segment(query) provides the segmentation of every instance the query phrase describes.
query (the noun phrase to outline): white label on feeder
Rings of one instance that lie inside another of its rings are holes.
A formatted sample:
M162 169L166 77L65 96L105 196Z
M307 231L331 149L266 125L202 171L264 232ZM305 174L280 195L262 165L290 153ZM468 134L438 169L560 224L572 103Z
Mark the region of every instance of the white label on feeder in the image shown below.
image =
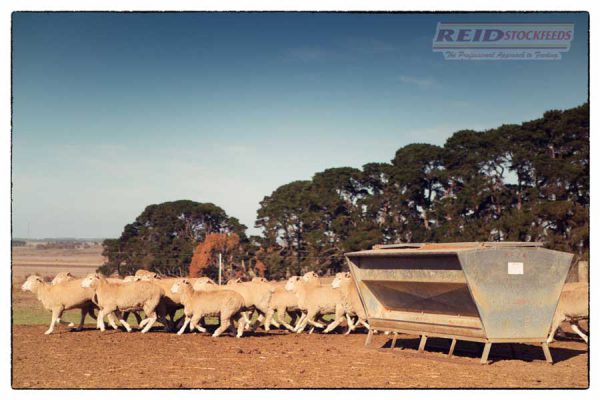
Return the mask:
M517 275L522 275L523 273L523 263L521 262L508 262L508 274Z

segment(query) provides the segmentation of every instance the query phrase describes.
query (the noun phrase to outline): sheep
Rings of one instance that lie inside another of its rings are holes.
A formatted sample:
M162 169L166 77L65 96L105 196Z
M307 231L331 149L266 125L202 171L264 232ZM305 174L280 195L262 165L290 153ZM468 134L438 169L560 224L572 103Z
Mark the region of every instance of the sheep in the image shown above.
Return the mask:
M170 330L179 325L183 319L175 320L175 315L178 310L183 308L183 304L178 293L174 293L170 290L173 284L181 278L162 277L146 275L136 277L138 280L150 282L160 287L164 292L163 302L164 304L166 315L168 315L170 320L170 326L167 328Z
M112 277L106 277L106 279L109 283L118 284L123 284L135 281L141 278L134 276L125 276L124 278L120 278L111 276ZM137 311L127 311L123 313L123 318L126 322L128 319L130 314L133 314L135 318L138 326L143 320ZM112 317L113 314L108 314L108 319L110 324L115 330L118 329L117 326Z
M302 318L296 331L298 333L302 332L305 328L307 324L320 328L325 328L325 326L314 319L318 316L334 312L336 320L345 315L339 290L334 289L330 286L322 286L317 284L318 280L311 282L310 275L301 277L296 276L289 278L285 288L289 291L295 293L298 298L298 305L300 309L306 312L305 318Z
M356 328L360 323L368 329L370 328L367 322L367 316L359 296L354 280L349 272L342 272L337 274L331 284L332 288L340 290L342 302L348 323L348 329L346 335ZM333 321L332 323L328 325L324 332L328 332L334 329L343 321L343 317ZM353 324L351 317L357 316L357 320L356 324Z
M22 291L29 291L35 294L46 310L52 312L51 322L49 327L45 334L48 335L52 333L57 323L68 323L61 320L62 315L65 310L76 309L81 309L81 319L78 329L82 329L86 314L92 310L94 306L92 299L94 295L93 290L82 288L80 279L73 279L61 282L54 285L44 282L41 277L34 275L30 275L26 280L22 286Z
M298 328L300 320L304 318L304 314L298 305L298 297L293 293L285 289L286 281L272 283L274 290L265 320L265 330L269 332L271 324L278 328L282 325L290 331L294 331ZM319 284L319 277L313 271L304 275L309 280L315 284ZM286 311L292 318L291 323L285 322L285 317ZM278 321L272 319L275 314ZM265 278L254 278L253 281L257 280Z
M589 337L581 331L578 325L578 320L589 318L588 303L588 282L578 282L576 283L566 283L561 293L552 323L547 343L553 342L557 330L562 322L569 321L572 330L576 333L587 343Z
M142 333L147 333L159 317L163 323L168 326L167 322L164 318L164 305L160 302L164 292L160 287L149 282L141 281L136 281L125 284L113 283L109 282L106 277L98 273L92 273L82 280L80 284L82 288L92 288L94 292L100 309L97 320L97 327L102 331L106 330L103 319L104 316L114 312L128 332L131 332L131 327L123 318L121 311L134 311L143 310L148 318L141 321L140 326Z
M227 285L227 289L231 289L241 294L244 299L244 311L248 312L244 314L247 328L255 329L264 321L270 305L271 299L275 289L270 283L261 281L247 282L243 282L237 281L233 282L229 281ZM252 326L250 316L254 310L258 315L256 322Z
M55 285L59 283L70 280L75 279L75 277L69 272L59 272L53 279L51 282L52 285Z
M276 286L275 287L268 310L266 314L264 326L265 326L265 331L269 331L272 324L278 328L280 324L289 330L294 331L297 326L295 326L301 316L301 311L298 306L298 299L296 295L284 289L284 287ZM285 320L286 311L292 317L292 321L288 324ZM276 314L278 322L273 319Z
M253 329L264 320L264 317L268 311L274 288L271 284L262 282L242 282L238 279L229 281L225 287L219 286L213 283L205 282L198 280L194 283L194 289L198 291L215 290L232 290L237 292L243 297L244 301L243 314L246 322L246 326L250 328L250 319L246 312L250 312L257 311L259 314L256 325L252 326Z
M227 328L233 328L234 322L237 319L237 332L236 337L241 337L243 333L244 323L241 311L244 305L244 299L240 294L232 290L216 290L194 291L192 284L188 279L182 279L175 282L169 290L175 294L179 294L184 307L185 320L181 328L177 334L182 335L189 324L192 331L196 329L203 333L207 330L198 324L201 318L210 315L219 315L220 325L215 331L212 336L217 337L223 333Z
M138 269L133 276L143 278L141 277L156 278L158 277L158 274L155 272L150 271L142 269Z

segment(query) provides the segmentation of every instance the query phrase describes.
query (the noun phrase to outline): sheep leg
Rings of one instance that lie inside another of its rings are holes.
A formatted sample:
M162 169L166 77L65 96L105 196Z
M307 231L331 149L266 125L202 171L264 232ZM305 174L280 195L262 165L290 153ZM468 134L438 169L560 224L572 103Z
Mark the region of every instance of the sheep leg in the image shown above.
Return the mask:
M195 325L195 329L202 333L206 333L207 331L208 330L199 323L198 323L196 324Z
M370 325L364 320L360 318L358 318L357 324L359 323L363 325L367 330L370 330Z
M267 312L264 325L265 327L265 331L270 331L270 326L273 325L276 327L277 327L277 325L276 321L274 321L273 317L275 312L273 308L269 308L269 309Z
M244 330L244 317L242 316L241 315L238 319L237 333L236 336L238 338L242 337Z
M213 334L212 337L217 337L221 335L222 333L228 329L231 323L231 316L228 316L221 314L220 317L221 324Z
M254 331L262 324L265 319L265 317L263 313L256 310L256 312L258 315L256 321L252 324L251 325L251 330Z
M571 326L572 330L580 336L585 342L586 343L588 343L588 336L581 331L577 323L572 323Z
M278 319L284 327L291 331L295 330L294 329L294 326L291 325L286 322L285 321L285 308L281 308L277 310L277 317Z
M118 327L114 319L113 313L107 313L106 315L109 323L114 330L118 330Z
M91 310L87 307L85 307L81 309L81 313L80 322L77 328L74 329L77 331L79 331L83 329L84 322L87 315L89 312L91 315Z
M104 318L105 312L102 308L101 310L99 310L97 318L97 328L102 332L106 331L105 330Z
M75 325L71 322L70 322L63 320L59 317L58 319L57 317L56 323L59 324L66 325L70 327L72 327Z
M157 315L155 310L145 309L144 310L145 314L148 316L149 320L145 325L141 332L143 333L147 333L151 328L153 326L157 319Z
M47 335L51 334L53 331L56 324L57 320L61 314L62 310L59 308L54 308L52 311L51 323L48 329L45 333Z
M347 335L353 331L358 323L354 324L352 319L349 314L346 314L348 329L345 333L345 335Z
M199 314L194 314L191 319L190 322L190 331L194 331L196 329L201 332L206 332L206 329L202 327L199 323L203 315Z
M327 326L323 333L327 333L330 332L338 326L344 320L346 316L344 311L343 308L338 306L337 308L336 306L336 312L334 321Z
M304 329L306 325L307 315L303 313L295 328L294 332L299 333L301 333Z
M311 325L318 328L323 328L326 327L322 324L316 321L315 318L317 314L316 310L315 312L309 312L307 315L306 321Z
M89 314L92 319L97 320L97 316L95 313L96 306L92 303L87 309L87 313Z
M305 318L301 326L298 330L297 333L301 333L309 323L312 327L317 327L322 328L325 326L315 321L315 317L317 316L318 312L317 310L309 310L307 313Z
M297 331L300 327L301 325L304 321L306 317L306 314L302 311L296 322L294 331Z
M249 317L249 312L245 311L241 314L244 316L245 325L245 329L249 329L251 321L251 319Z
M553 321L552 328L551 326L550 334L546 342L549 343L553 342L554 341L554 337L558 328L559 328L560 323L565 319L564 316L559 317L561 318L555 318Z
M190 317L186 316L182 326L180 330L177 333L177 335L180 335L184 333L186 328L187 328L188 324L190 323L191 319Z
M131 332L132 330L129 324L127 322L125 317L124 319L124 315L118 310L115 310L115 314L119 320L121 324L127 331L127 332ZM125 315L127 314L126 312Z
M289 312L291 319L291 320L289 324L290 325L293 327L292 331L295 331L298 326L298 323L300 320L304 315L304 313L300 311L296 310L297 311Z

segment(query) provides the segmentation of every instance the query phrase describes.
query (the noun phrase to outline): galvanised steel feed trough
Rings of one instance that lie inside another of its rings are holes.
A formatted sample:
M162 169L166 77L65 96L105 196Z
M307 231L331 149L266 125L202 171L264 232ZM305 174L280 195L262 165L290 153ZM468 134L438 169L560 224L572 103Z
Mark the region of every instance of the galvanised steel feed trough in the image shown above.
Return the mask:
M536 343L542 346L547 362L553 362L546 342L557 303L573 258L572 254L542 248L542 243L506 242L471 242L467 243L406 244L374 246L373 250L346 253L346 258L367 314L371 329L367 338L367 345L371 342L373 330L421 335L419 351L423 351L428 337L438 337L452 339L449 353L451 357L457 340L475 341L485 343L481 362L486 363L492 343ZM392 345L397 341L395 333Z

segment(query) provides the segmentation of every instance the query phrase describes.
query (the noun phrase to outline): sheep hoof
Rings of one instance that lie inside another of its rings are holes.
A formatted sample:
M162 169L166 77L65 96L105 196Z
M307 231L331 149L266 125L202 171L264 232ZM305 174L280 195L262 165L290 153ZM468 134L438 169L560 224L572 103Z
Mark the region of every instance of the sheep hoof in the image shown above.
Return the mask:
M52 330L48 330L43 333L46 335L48 335L52 333Z
M75 326L73 322L72 322L68 324L68 327L74 327Z

